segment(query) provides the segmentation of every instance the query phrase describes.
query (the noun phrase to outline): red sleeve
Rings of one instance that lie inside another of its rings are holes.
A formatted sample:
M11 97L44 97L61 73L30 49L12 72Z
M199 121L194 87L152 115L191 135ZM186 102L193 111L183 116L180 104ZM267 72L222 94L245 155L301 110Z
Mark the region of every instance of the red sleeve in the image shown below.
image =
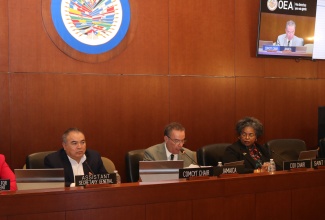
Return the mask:
M10 190L14 191L17 190L17 187L15 175L12 171L8 165L5 161L5 156L0 154L0 179L10 179Z

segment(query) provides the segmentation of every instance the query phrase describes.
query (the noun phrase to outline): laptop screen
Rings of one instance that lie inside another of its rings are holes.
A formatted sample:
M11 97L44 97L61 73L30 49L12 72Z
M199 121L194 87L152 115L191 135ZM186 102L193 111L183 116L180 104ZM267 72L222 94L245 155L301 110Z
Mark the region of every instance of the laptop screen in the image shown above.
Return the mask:
M302 151L300 152L298 160L307 160L316 159L316 158L318 154L318 150L310 150L308 151Z
M184 166L184 161L180 160L176 161L169 161L165 160L167 161L139 161L139 172L141 181L144 182L162 181L165 180L174 180L179 179L179 169L182 169Z
M18 190L36 189L53 188L64 187L65 186L64 181L65 183L64 175L64 171L63 167L58 169L15 169L14 171L15 173Z

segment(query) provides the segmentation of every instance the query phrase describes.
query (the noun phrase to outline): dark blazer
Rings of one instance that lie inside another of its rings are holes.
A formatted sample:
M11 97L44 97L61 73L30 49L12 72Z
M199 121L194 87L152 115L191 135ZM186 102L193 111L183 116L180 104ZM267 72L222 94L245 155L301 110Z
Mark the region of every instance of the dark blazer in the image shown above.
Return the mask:
M65 178L65 186L69 187L71 183L74 183L74 177L72 167L69 160L67 155L64 149L63 148L58 151L50 154L45 157L44 162L45 167L50 168L64 168ZM88 174L90 172L96 174L106 174L107 172L104 166L99 153L95 151L87 149L85 153L85 154L87 158L86 160L83 164L83 169L85 174Z
M245 170L246 173L250 173L254 172L254 169L256 169L256 162L250 155L248 150L245 145L242 144L240 140L238 140L238 141L227 147L224 154L224 161L225 163L238 161L243 160L244 160ZM270 160L269 152L268 152L267 148L264 147L256 143L256 146L260 153L261 153L261 157L260 158L262 162L262 164L265 162L269 162Z

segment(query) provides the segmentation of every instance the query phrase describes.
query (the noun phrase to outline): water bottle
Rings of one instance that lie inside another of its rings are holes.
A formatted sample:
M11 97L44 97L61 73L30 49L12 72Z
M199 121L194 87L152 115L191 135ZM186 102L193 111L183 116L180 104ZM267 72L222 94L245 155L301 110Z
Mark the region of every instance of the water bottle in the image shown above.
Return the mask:
M268 168L268 172L274 173L272 172L276 171L276 167L275 163L273 159L270 159L270 163Z
M116 169L115 171L114 169L114 173L116 174L116 183L119 184L121 183L121 177Z
M218 162L217 168L218 167L223 167L222 162Z

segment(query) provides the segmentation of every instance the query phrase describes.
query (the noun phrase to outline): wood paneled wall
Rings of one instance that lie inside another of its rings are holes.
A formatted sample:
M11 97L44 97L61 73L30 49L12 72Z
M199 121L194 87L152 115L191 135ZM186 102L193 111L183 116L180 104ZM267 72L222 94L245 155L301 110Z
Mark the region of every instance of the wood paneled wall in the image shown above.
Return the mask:
M69 127L75 126L84 130L87 140L87 146L112 159L124 178L124 155L129 150L145 148L163 141L163 127L171 121L179 121L186 127L187 147L194 150L204 145L219 142L232 142L236 140L234 126L237 120L247 115L259 118L265 126L265 133L260 142L278 138L299 138L305 140L309 148L314 148L317 144L317 107L325 105L325 62L274 58L256 58L255 54L258 23L259 0L245 1L238 0L220 1L173 0L159 1L146 0L136 1L136 28L131 41L128 46L122 53L110 60L95 64L78 61L69 57L58 49L47 34L42 18L42 2L47 0L25 0L21 2L6 0L0 0L0 152L6 155L8 162L13 169L22 167L28 154L39 151L60 149L61 145L61 134Z

